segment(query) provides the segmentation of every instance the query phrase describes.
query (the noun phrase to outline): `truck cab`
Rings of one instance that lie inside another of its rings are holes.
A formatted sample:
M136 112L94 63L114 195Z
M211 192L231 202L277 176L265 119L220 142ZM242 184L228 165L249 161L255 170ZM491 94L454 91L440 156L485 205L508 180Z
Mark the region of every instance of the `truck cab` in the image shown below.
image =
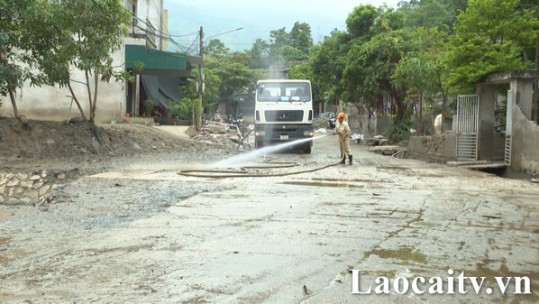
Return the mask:
M309 80L282 79L274 79L270 80L258 80L255 98L255 147L260 148L268 145L291 141L298 141L298 145L306 153L311 153L313 142L312 140L300 140L303 139L312 138L314 134L313 123L313 102L311 84Z

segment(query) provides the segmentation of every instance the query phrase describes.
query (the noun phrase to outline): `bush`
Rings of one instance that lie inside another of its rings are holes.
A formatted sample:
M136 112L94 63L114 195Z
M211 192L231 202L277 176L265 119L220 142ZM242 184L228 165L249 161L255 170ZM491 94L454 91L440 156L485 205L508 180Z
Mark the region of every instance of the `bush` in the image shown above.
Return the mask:
M153 101L154 100L148 99L146 100L145 101L145 112L146 116L152 116L155 105Z
M392 143L398 143L402 141L409 140L411 134L410 130L413 126L412 117L412 111L410 110L405 113L405 114L402 120L399 120L396 116L393 120L393 124L388 130L387 138L388 137Z
M183 99L178 103L172 100L168 100L166 101L168 114L169 113L174 117L181 120L188 120L192 119L192 110L193 104L191 100L186 98L184 99Z

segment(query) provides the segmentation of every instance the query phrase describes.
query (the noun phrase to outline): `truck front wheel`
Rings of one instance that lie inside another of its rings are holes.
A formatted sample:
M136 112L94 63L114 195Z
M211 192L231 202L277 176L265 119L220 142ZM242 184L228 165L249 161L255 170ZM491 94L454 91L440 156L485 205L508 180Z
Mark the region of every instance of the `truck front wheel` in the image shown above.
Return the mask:
M312 146L311 142L307 142L309 143L305 143L303 147L303 152L306 154L310 154L311 152Z

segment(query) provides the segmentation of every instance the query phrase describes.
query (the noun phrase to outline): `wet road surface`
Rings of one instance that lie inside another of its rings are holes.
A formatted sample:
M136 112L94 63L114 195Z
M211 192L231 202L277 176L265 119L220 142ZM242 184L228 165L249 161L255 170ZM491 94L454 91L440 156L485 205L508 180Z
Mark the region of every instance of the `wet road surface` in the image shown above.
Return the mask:
M238 178L204 178L178 175L178 171L195 168L212 169L212 164L182 163L181 158L135 164L118 171L89 176L55 187L53 204L43 206L0 206L0 303L70 303L74 302L141 303L429 303L509 302L536 303L539 299L539 186L528 181L504 179L485 173L368 153L364 147L353 143L354 165L331 166L317 171L286 176ZM251 174L281 173L314 169L338 162L336 138L330 135L315 140L312 154L272 153L272 160L298 163L294 168L248 169ZM404 280L410 285L418 276L427 279L415 291L410 288L402 295ZM255 155L229 165L260 164L263 156ZM500 292L496 277L511 278L504 295ZM475 291L472 280L461 277L485 278L479 292ZM439 277L445 282L435 286L428 279ZM381 291L388 286L390 294L375 294L376 287ZM354 274L360 273L359 286L354 286ZM389 285L381 284L381 277L389 279Z

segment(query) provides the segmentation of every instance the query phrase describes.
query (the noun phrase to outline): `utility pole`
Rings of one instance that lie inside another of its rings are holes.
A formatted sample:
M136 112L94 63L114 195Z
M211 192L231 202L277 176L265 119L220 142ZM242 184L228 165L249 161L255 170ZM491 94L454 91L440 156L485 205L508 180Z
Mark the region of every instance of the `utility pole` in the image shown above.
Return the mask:
M536 42L535 66L535 78L533 86L534 91L532 95L532 120L537 124L539 124L539 33L537 33Z
M198 75L198 101L193 103L193 124L198 132L202 128L201 120L201 113L200 109L203 108L203 100L204 86L205 88L204 81L203 67L204 45L204 35L203 26L200 26L199 35L199 53L200 61ZM229 31L224 32L209 36L208 38L210 38L237 31L244 29L241 27L236 29Z
M203 103L204 80L203 73L203 62L204 44L203 46L204 40L204 35L203 28L201 25L199 33L199 50L200 62L199 66L198 85L198 101L193 107L193 122L197 131L200 131L201 127L201 122L199 110L202 107Z

